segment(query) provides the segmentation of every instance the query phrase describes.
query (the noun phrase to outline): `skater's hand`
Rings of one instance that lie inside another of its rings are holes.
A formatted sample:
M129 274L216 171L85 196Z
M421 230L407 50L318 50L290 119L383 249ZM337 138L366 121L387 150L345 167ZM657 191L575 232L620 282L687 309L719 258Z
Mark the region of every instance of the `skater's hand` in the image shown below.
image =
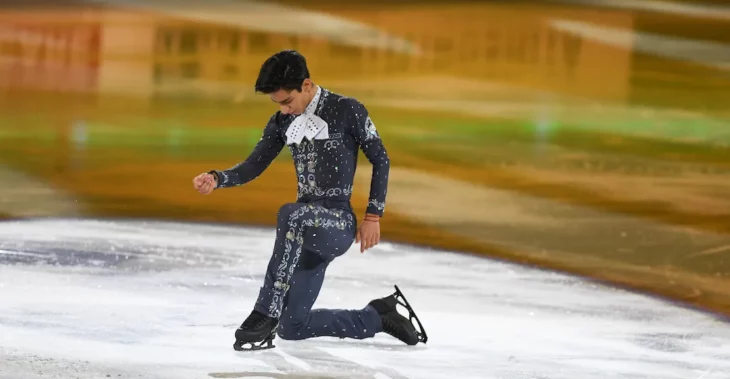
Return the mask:
M380 240L380 231L379 216L367 214L356 235L356 242L360 244L361 253L368 249L377 245Z
M214 175L207 173L202 173L193 179L194 188L200 193L204 195L208 195L214 190L217 185L216 179Z

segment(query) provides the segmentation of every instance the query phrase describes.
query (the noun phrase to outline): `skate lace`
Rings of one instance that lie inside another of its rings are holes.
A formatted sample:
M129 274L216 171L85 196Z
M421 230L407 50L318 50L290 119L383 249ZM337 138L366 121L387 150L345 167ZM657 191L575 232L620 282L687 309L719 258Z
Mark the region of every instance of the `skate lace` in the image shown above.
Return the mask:
M264 326L267 321L267 319L264 315L255 314L243 321L242 327L245 328L256 329L261 327Z

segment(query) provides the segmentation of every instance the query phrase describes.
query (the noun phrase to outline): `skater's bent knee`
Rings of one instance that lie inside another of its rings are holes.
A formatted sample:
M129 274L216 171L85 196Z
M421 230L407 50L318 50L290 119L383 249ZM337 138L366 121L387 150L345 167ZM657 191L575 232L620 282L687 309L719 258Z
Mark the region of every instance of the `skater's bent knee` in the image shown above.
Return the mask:
M294 203L287 203L283 205L282 205L279 210L279 215L283 217L287 217L291 214L298 209L302 207L302 204Z
M305 204L297 203L287 203L280 207L278 214L278 218L280 222L284 222L285 223L289 221L296 213L303 211L301 210L307 206Z

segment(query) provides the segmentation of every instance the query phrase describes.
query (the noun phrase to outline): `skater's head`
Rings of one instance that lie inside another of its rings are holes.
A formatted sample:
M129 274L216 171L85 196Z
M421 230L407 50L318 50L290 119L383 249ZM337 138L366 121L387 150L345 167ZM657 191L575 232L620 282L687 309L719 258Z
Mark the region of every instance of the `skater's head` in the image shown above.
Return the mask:
M271 100L279 104L282 113L298 115L303 112L316 93L316 87L311 79L304 56L293 50L285 50L270 56L262 65L255 86L256 92L269 95Z

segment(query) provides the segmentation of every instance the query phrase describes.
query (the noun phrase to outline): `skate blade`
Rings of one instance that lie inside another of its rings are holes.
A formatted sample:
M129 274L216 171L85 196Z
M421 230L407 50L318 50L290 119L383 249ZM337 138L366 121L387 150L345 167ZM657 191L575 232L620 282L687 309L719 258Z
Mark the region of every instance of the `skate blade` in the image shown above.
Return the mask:
M266 340L256 344L252 342L248 342L236 341L233 345L234 350L239 351L258 351L271 349L277 346L273 345L273 340Z
M409 320L414 327L417 326L413 323L414 318L418 326L416 333L420 342L426 344L428 340L428 337L424 328L420 320L397 285L394 285L396 291L394 295L395 295L396 301L407 309L409 313ZM402 302L399 300L402 299Z

